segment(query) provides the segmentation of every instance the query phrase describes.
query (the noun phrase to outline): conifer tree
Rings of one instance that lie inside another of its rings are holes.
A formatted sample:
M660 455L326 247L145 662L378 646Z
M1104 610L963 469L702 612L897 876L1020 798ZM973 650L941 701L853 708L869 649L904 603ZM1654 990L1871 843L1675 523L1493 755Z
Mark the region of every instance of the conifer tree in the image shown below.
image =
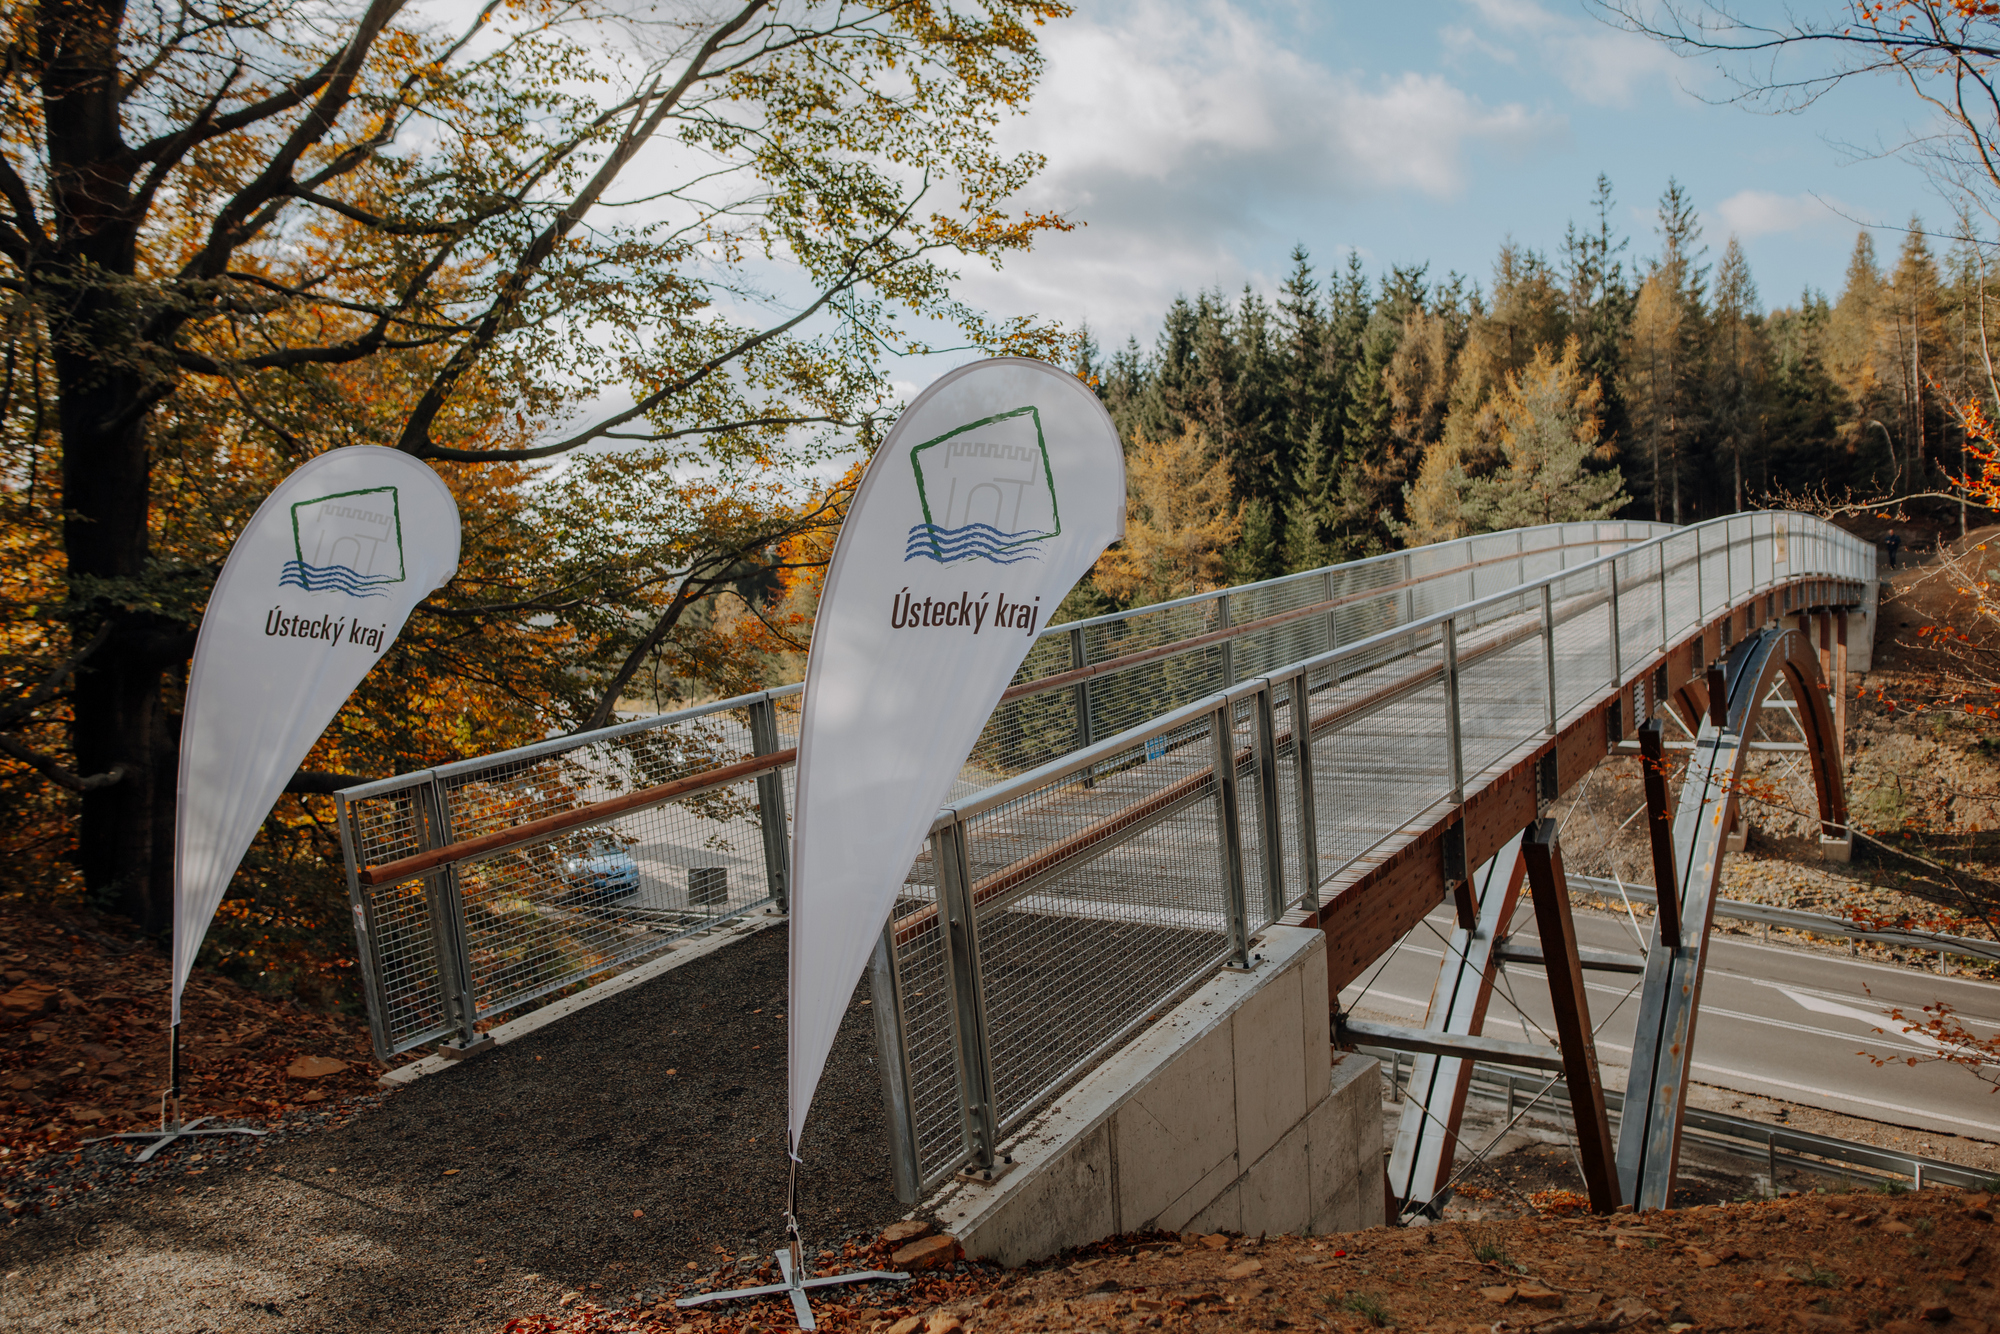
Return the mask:
M1709 398L1720 445L1728 457L1732 487L1731 510L1745 509L1745 453L1751 450L1753 470L1755 449L1762 433L1765 354L1762 344L1763 330L1755 284L1738 239L1731 235L1716 275L1708 361L1710 369Z
M1692 457L1701 424L1701 352L1704 343L1706 267L1701 264L1700 228L1691 199L1672 177L1657 209L1663 251L1641 284L1624 353L1625 397L1635 434L1650 457L1650 500L1654 519L1683 522L1684 462L1691 477L1696 460Z
M1903 447L1904 486L1923 490L1930 482L1930 453L1928 445L1941 422L1935 423L1941 405L1929 390L1943 357L1940 277L1920 219L1912 215L1889 286L1888 304L1877 311L1886 326L1883 351L1894 357L1895 372L1889 381L1896 386Z
M1333 533L1339 498L1339 454L1329 442L1323 426L1316 420L1296 456L1289 502L1285 510L1283 560L1286 567L1294 571L1314 568L1331 562L1335 548Z
M1252 583L1276 577L1287 572L1287 564L1281 548L1278 513L1273 503L1262 497L1252 497L1242 503L1240 535L1228 558L1232 584Z
M1601 383L1580 367L1580 341L1571 336L1559 357L1540 347L1522 372L1510 374L1496 405L1505 460L1502 469L1468 484L1462 508L1470 531L1491 531L1534 524L1585 521L1610 517L1629 500L1619 471L1607 466L1616 452L1601 439Z

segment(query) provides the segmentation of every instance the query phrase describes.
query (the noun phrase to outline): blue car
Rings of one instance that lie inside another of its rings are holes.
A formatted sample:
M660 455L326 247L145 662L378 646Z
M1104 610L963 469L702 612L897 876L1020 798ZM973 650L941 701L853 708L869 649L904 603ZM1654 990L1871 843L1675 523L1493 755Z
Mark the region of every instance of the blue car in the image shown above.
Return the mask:
M578 843L561 861L561 876L568 889L568 901L589 906L606 906L636 894L640 886L640 872L636 861L624 841L613 835L600 833Z

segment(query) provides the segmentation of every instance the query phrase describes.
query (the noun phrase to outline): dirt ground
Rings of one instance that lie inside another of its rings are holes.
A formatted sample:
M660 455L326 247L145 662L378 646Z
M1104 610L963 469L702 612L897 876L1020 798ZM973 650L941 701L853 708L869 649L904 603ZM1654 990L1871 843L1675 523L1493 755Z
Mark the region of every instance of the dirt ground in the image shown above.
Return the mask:
M0 1233L0 1330L84 1329L137 1334L342 1334L365 1330L484 1332L521 1309L551 1309L568 1290L626 1304L661 1291L724 1255L766 1254L776 1239L784 1197L785 932L765 929L408 1088L342 1104L340 1117L259 1140L177 1145L153 1172L134 1172L129 1147L111 1144L40 1160L5 1183L17 1215ZM893 1196L871 1017L863 992L845 1015L807 1131L811 1170L800 1175L799 1218L815 1242L870 1236L903 1213Z
M1011 1271L979 1268L822 1297L813 1304L821 1328L899 1334L1149 1328L1395 1330L1567 1334L1620 1330L1789 1330L1817 1334L1880 1329L1890 1334L1989 1334L2000 1318L1992 1196L1934 1189L1893 1195L1854 1193L1802 1196L1770 1203L1709 1205L1667 1212L1387 1229L1320 1238L1143 1235L1117 1238ZM592 1308L579 1294L567 1307L520 1316L501 1327L508 1334L626 1330L738 1334L794 1327L787 1308L768 1301L682 1311L665 1302L641 1310ZM883 1263L886 1245L842 1256L842 1268Z

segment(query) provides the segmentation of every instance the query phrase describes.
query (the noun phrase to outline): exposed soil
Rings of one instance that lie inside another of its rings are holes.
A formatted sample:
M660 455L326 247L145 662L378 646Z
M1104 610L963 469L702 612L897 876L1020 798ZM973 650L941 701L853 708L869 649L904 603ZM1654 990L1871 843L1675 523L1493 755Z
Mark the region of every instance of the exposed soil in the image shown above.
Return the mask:
M2000 1317L1991 1198L1946 1189L1898 1195L1834 1194L1758 1204L1706 1206L1664 1213L1388 1229L1322 1238L1146 1235L1116 1238L1007 1273L986 1269L922 1278L908 1287L820 1297L813 1303L821 1328L901 1334L1139 1328L1520 1331L1567 1334L1626 1329L1703 1330L1791 1329L1813 1334L1879 1329L1895 1334L1988 1334ZM602 1309L577 1299L570 1306L509 1321L506 1334L628 1330L735 1334L791 1326L788 1309L770 1301L721 1309ZM885 1246L844 1258L843 1267L883 1261Z

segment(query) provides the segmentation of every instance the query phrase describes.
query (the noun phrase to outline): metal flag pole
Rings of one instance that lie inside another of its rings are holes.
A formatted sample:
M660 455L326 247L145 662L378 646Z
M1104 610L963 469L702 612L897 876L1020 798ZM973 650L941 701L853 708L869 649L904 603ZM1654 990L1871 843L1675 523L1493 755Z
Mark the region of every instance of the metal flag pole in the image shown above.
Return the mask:
M183 1122L180 1101L180 1024L170 1026L169 1083L162 1096L160 1129L156 1131L126 1132L82 1140L83 1144L129 1139L154 1141L133 1161L144 1164L179 1138L232 1134L263 1137L267 1131L237 1127L199 1128L213 1116L203 1116ZM172 1108L172 1117L168 1115L169 1103Z
M779 1283L678 1298L675 1305L683 1309L711 1303L784 1295L789 1297L799 1330L816 1330L817 1326L808 1298L811 1289L875 1281L908 1282L910 1273L872 1270L809 1278L804 1276L802 1243L795 1214L797 1171L800 1160L793 1146L787 1142L788 1175L783 1216L787 1241L774 1253L783 1281Z

